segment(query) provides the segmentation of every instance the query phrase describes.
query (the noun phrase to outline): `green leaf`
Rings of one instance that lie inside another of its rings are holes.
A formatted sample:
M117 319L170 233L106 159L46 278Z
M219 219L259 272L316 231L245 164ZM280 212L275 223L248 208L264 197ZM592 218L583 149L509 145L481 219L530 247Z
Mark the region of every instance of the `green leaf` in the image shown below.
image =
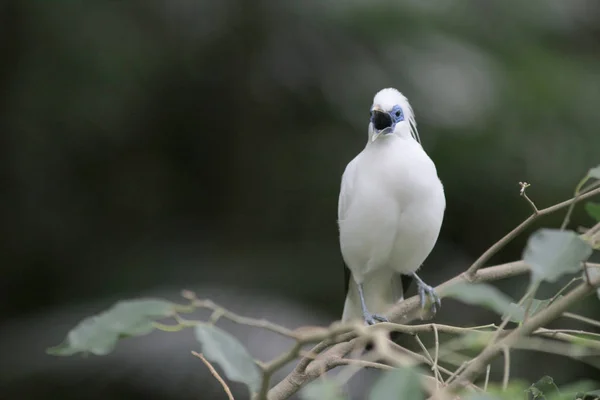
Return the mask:
M600 222L600 203L588 202L584 205L586 212L595 220Z
M528 388L526 392L532 396L529 397L535 400L541 399L545 399L549 396L553 396L560 395L560 391L554 382L553 378L548 376L544 376L539 380Z
M529 309L529 318L535 315L549 306L552 299L538 300L540 299L533 299ZM515 303L511 303L511 306L520 310L521 311L511 314L510 321L519 323L523 321L528 301L526 300L523 305L519 306L519 305ZM560 295L554 300L556 301L562 298L564 296Z
M195 326L195 334L196 338L201 344L203 355L208 359L216 363L221 367L228 379L232 381L244 383L248 386L251 392L257 392L260 387L262 379L262 375L260 370L253 358L242 344L237 339L227 332L211 324L199 324Z
M484 332L480 331L475 331L471 332L468 332L462 335L459 340L461 344L465 349L469 349L475 351L482 349L490 343L490 339L493 337L494 333L491 331Z
M336 382L331 380L325 380L321 379L313 382L306 386L300 393L300 397L304 400L344 400L348 398L344 395L342 390Z
M487 392L483 393L479 392L472 393L468 395L467 400L508 400L523 399L525 390L529 387L527 384L521 380L511 380L511 381L506 389L500 384L490 382Z
M565 385L559 388L560 390L560 394L552 395L548 397L548 400L573 400L578 398L582 399L585 397L585 393L587 393L597 387L598 387L598 383L593 381L587 380L577 381L577 382ZM588 399L592 399L592 397L588 397Z
M468 396L466 400L503 400L503 398L499 395L494 394L490 393L480 392L476 392L478 393L473 393Z
M471 284L463 282L452 286L444 291L444 296L453 298L468 304L482 306L492 310L501 315L513 315L521 313L518 307L511 306L512 299L491 285L485 284Z
M541 229L530 236L526 247L524 251L523 259L531 267L532 279L535 282L545 281L556 282L563 274L578 272L582 267L582 262L588 258L592 253L592 249L588 243L584 241L573 231L564 231L553 229Z
M111 352L120 338L145 335L154 330L153 324L155 320L173 315L176 304L167 301L155 299L139 299L119 302L103 313L84 319L73 329L69 332L65 340L60 345L47 349L48 354L60 356L68 356L81 352L99 355L105 355Z
M599 400L600 398L600 390L594 390L596 391L581 393L577 393L575 398L578 400Z
M593 168L591 168L588 172L588 177L598 179L600 179L600 165Z
M421 379L415 368L407 367L401 367L390 371L383 372L381 377L376 382L369 395L368 399L371 400L409 399L414 400L420 400L425 398L421 385Z

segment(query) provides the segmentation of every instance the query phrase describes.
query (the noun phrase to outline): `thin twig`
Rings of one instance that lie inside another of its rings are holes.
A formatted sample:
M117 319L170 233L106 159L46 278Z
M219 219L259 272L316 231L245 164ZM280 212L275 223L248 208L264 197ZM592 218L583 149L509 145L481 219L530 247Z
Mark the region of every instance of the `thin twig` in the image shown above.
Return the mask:
M427 358L429 362L433 365L434 361L429 352L423 343L420 339L418 335L414 335L415 339L419 345L424 354Z
M583 346L578 343L574 344L569 342L559 342L545 338L537 337L525 337L510 345L514 349L535 351L572 358L600 369L600 349L598 348ZM594 346L598 347L597 342Z
M467 277L472 277L477 270L484 266L487 261L507 244L516 237L538 218L552 213L570 205L594 196L600 193L600 188L595 188L597 189L587 191L570 199L549 207L543 209L533 213L519 225L493 245L480 256L469 268L466 272Z
M376 362L378 356L376 352L368 352L362 359L350 358L341 358L333 362L339 366L346 366L346 368L342 369L335 379L340 386L345 384L357 373L363 368L372 367L372 368L385 369L385 368L394 369L391 366L381 363Z
M569 207L566 214L560 227L560 230L564 230L570 221L570 217L572 213L574 208L575 203L574 201ZM578 198L580 196L580 192L583 185L589 180L589 176L587 174L577 185L575 191L575 198Z
M484 387L483 389L486 393L487 391L489 380L491 368L491 364L488 364L486 368L486 374L485 378Z
M511 320L511 315L509 312L503 319L501 323L498 328L493 335L489 343L492 344L496 342L504 330L506 326ZM519 301L517 305L522 306L524 302L528 299L537 288L535 285L531 285L527 291ZM525 321L525 316L524 319Z
M320 371L320 364L328 366L336 359L343 357L351 351L358 342L355 338L357 333L352 332L336 337L336 341L326 340L316 345L310 350L311 354L322 354L318 361L308 357L303 357L291 373L269 390L268 400L278 400L288 398L295 393L305 384L317 378ZM444 290L460 282L471 281L479 282L494 281L519 275L529 271L529 267L521 260L482 269L476 272L475 277L468 279L463 273L436 287L436 292L440 297L444 297ZM391 320L401 320L403 316L407 315L420 308L419 296L413 296L395 305L387 316ZM380 329L377 324L369 329ZM341 341L330 348L333 343ZM330 349L323 353L328 347ZM313 366L314 362L318 364Z
M524 182L519 182L520 186L521 186L520 195L526 199L526 200L530 205L534 214L540 213L537 207L533 201L528 197L526 193L526 189L530 186L532 186L528 183Z
M434 358L434 363L432 367L433 370L437 375L443 385L444 381L438 368L439 354L439 339L438 330L435 324L433 324L434 334L435 347Z
M376 330L395 331L414 335L420 333L425 333L437 331L442 333L455 334L463 334L476 331L485 331L490 328L493 329L497 328L495 324L491 324L469 327L462 327L440 324L432 324L434 323L415 325L407 325L388 322L375 324L367 329L372 330Z
M600 340L600 333L591 332L587 331L570 329L551 329L539 328L538 330L534 332L534 334L538 333L549 334L560 333L564 333L574 335L586 335L594 337L596 337Z
M597 350L600 350L600 342L597 340L588 339L584 338L568 333L560 332L549 330L544 330L540 328L533 333L533 335L547 337L560 340L565 341L572 344L576 344L580 347L586 347Z
M584 274L586 278L586 282L590 283L591 285L592 280L589 274L589 272L587 262L583 261L582 263Z
M564 286L550 299L549 304L551 304L565 291L574 283L582 279L580 276L572 278L565 286Z
M209 361L204 357L202 353L197 353L199 352L192 351L191 353L195 356L201 359L202 361L207 367L211 373L217 380L220 383L228 397L229 400L234 400L234 398L230 389L227 384L218 373Z
M334 367L335 360L344 357L356 347L361 342L357 338L358 333L355 331L342 334L323 341L312 348L310 354L320 354L319 358L313 361L314 357L303 357L294 370L268 391L269 400L278 400L289 398L307 383L317 378L323 369L328 370ZM519 275L529 271L529 267L522 261L517 261L477 270L473 277L469 278L463 273L436 287L436 293L443 298L445 291L452 286L461 282L479 282L494 281ZM386 316L391 320L405 320L404 316L409 315L420 307L418 296L413 296L395 305ZM362 326L360 334L373 334L377 331L383 332L397 327L409 333L409 328L405 325L379 323L369 328ZM530 318L526 325L539 320L539 314L544 315L544 312L558 304L562 307L563 301L579 291L577 287L567 295L536 315ZM432 331L431 324L417 326L413 332ZM442 325L437 325L439 332L450 331L457 333L457 329L446 328ZM460 377L460 385L471 382ZM422 357L420 362L430 363L426 357ZM487 363L481 366L480 371L484 370ZM484 332L476 329L470 328L471 331ZM412 359L420 359L413 355ZM486 327L477 327L484 330ZM510 332L506 337L514 333ZM522 333L528 330L521 330ZM440 367L440 371L445 372Z
M522 324L523 323L525 323L529 317L532 304L535 297L535 292L536 294L538 287L539 289L540 282L534 282L536 283L532 283L531 287L526 296L527 306L526 306Z
M292 330L263 319L256 319L242 316L228 310L216 304L210 300L204 300L196 299L191 303L198 308L205 308L213 311L212 322L216 322L219 318L224 317L233 322L239 324L263 329L271 331L287 337L296 338L296 334Z
M570 312L563 312L562 317L573 319L582 322L586 323L593 326L598 327L600 328L600 321L599 321Z
M417 353L411 351L392 342L391 346L397 351L408 355L418 363L426 364L430 365L429 361L426 357L421 354ZM456 372L453 372L441 366L438 366L439 371L445 374L450 377L454 376ZM473 388L477 389L477 390L481 391L482 390L473 384Z
M589 238L593 236L595 233L600 232L600 222L599 222L592 227L585 232L584 236Z
M595 287L584 282L568 294L548 307L532 317L518 328L513 331L497 343L487 346L478 356L471 360L469 365L448 388L448 390L456 390L460 386L459 382L463 381L472 382L492 359L502 350L503 346L510 346L515 344L520 339L532 333L541 326L546 324L565 312L565 310L595 290Z
M468 365L470 361L471 360L467 361L466 361L459 366L451 375L447 380L447 382L445 383L449 384L453 382L458 376Z
M360 367L365 368L370 368L386 370L391 370L395 369L395 368L386 364L365 360L353 359L342 358L334 361L334 365L338 366L347 365L351 365Z
M437 356L436 354L436 359L433 358L428 350L417 334L413 335L427 358L430 364L435 376L438 387L439 389L439 383L441 379L443 383L443 381L440 373L437 369Z
M504 362L504 370L503 381L502 390L505 392L508 386L510 373L510 350L508 346L503 346Z

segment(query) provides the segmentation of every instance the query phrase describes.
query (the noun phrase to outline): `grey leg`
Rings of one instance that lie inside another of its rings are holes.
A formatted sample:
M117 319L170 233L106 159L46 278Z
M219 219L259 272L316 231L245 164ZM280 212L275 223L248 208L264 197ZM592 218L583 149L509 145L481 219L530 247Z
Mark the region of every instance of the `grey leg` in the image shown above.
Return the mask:
M360 297L361 305L362 309L363 317L365 321L368 325L372 325L378 322L390 322L386 317L379 315L370 313L367 308L366 303L364 297L362 284L357 284Z
M418 291L420 298L421 307L424 308L426 304L425 296L427 295L431 301L432 305L431 306L432 312L435 313L441 306L441 301L435 292L434 288L424 283L424 281L420 279L416 273L411 274L417 282L418 287Z

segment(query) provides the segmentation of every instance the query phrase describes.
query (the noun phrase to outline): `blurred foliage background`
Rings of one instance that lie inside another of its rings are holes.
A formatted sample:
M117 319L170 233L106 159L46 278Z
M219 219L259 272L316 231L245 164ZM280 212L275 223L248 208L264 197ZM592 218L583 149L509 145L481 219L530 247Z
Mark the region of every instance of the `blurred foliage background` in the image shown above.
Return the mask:
M421 137L445 185L448 204L442 235L421 276L434 285L460 272L484 250L529 214L529 208L518 195L519 180L532 183L528 193L541 208L569 197L580 178L600 160L600 3L592 0L466 1L449 3L411 0L281 1L207 0L60 2L5 0L0 6L0 33L3 57L0 63L1 262L0 399L156 398L160 399L223 398L223 394L199 361L188 354L195 346L190 333L158 334L124 343L109 357L60 359L44 355L45 347L58 343L79 319L108 307L117 299L152 295L177 299L180 288L193 289L240 312L294 326L329 322L340 317L343 298L343 275L337 240L336 213L340 177L346 164L365 144L369 108L374 94L383 87L396 87L408 96L416 113ZM531 382L548 373L561 383L595 374L584 366L550 356L514 357L513 372ZM447 301L436 320L453 323L492 322L494 315ZM264 334L231 326L258 358L275 355L285 346ZM493 260L501 263L519 258L526 234ZM499 282L500 289L520 297L526 279ZM571 227L591 224L580 207L575 213ZM600 317L597 305L585 303L579 311ZM543 220L544 225L560 223L562 214Z

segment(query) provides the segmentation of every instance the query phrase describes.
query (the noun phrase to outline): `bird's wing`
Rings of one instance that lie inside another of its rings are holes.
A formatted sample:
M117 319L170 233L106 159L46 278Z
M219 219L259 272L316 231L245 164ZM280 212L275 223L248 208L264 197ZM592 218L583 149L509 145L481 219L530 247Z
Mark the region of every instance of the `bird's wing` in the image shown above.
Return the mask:
M341 220L345 219L347 210L352 197L353 191L354 177L357 166L357 161L359 156L356 156L347 166L342 176L341 186L338 203L338 220ZM391 284L393 288L393 294L395 299L399 299L404 297L413 280L412 276L402 275L395 275L392 279ZM346 296L348 294L351 272L344 261L344 292Z
M347 210L352 194L354 175L356 167L357 158L354 158L346 167L342 177L340 192L338 202L338 221L345 219ZM351 278L351 272L343 260L344 266L344 296L348 294L350 278Z
M354 178L358 157L358 156L347 165L342 177L341 185L338 203L338 220L342 220L345 219L346 214L349 203L352 196L354 183Z

